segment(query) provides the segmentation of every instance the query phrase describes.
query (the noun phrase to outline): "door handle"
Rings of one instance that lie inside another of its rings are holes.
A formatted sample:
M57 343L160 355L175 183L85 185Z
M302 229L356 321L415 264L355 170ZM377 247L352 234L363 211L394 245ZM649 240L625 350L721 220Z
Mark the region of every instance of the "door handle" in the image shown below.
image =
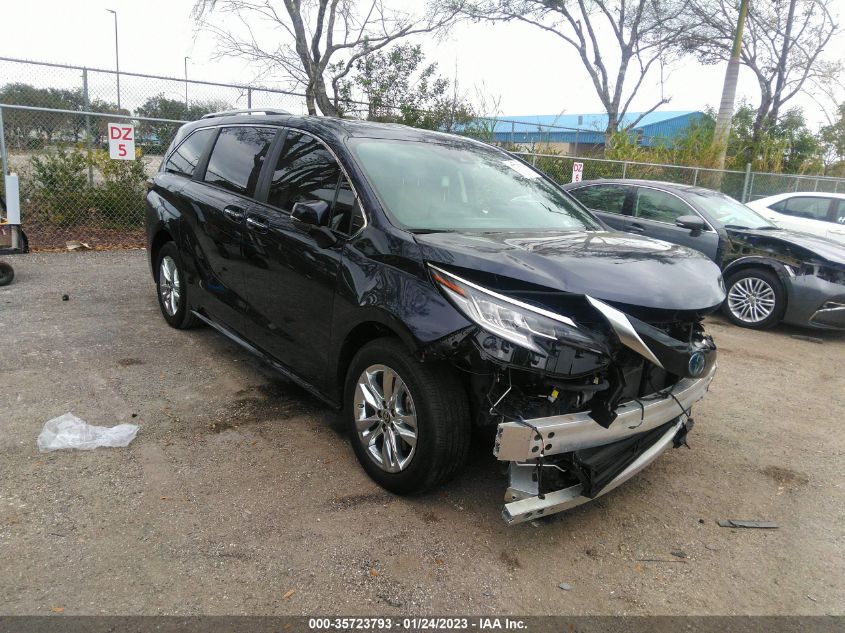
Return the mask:
M244 212L240 208L232 206L228 206L224 208L224 213L227 218L235 222L242 222L244 218Z
M267 220L259 216L251 215L247 217L246 222L247 226L257 232L261 233L265 233L269 230L269 225Z
M631 232L642 233L646 232L645 231L645 227L640 224L635 223L631 223L628 230Z

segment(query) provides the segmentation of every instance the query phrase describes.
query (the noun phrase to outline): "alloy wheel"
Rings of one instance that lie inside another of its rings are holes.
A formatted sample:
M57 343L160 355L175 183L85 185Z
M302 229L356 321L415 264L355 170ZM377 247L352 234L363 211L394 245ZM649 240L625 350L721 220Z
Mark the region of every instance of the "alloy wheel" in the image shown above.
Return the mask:
M357 436L371 460L383 470L390 473L400 472L409 466L414 455L417 441L417 419L416 410L408 387L395 370L380 364L367 367L358 378L354 395L354 411Z
M168 315L172 317L175 316L179 308L179 303L181 292L181 283L177 266L175 260L169 256L164 256L161 261L159 275L159 290L163 306Z
M731 312L738 320L748 323L758 323L771 316L775 308L776 302L775 292L769 283L759 277L745 277L735 281L728 294L728 305Z

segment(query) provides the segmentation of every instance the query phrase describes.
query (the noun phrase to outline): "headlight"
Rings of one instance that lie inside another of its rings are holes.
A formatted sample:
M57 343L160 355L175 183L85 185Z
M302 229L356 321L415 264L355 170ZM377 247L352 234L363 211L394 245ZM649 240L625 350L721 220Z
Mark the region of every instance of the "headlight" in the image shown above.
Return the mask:
M433 278L443 292L464 315L485 330L501 338L528 349L545 355L551 341L563 341L594 351L596 342L580 330L572 319L502 295L456 276L430 264Z

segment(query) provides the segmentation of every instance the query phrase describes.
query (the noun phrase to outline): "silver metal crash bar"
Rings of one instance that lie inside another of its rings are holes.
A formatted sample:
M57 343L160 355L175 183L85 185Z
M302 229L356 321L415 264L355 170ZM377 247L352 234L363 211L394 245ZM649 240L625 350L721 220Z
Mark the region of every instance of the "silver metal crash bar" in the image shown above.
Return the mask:
M505 504L502 513L504 519L509 525L527 521L566 510L588 502L593 499L582 495L582 484L577 484L567 488L545 494L542 500L538 495ZM660 439L643 453L621 473L604 487L596 497L601 496L614 489L635 475L647 466L673 444L674 438L687 421L687 416L682 415L677 423L670 428Z
M544 456L560 454L616 442L630 436L651 430L669 422L686 411L707 392L716 370L715 363L709 373L699 379L682 379L671 388L671 396L666 392L660 392L622 404L617 409L617 417L609 428L602 427L586 412L526 420L533 428L519 422L504 422L499 424L493 453L499 461L521 462L538 458L542 452Z

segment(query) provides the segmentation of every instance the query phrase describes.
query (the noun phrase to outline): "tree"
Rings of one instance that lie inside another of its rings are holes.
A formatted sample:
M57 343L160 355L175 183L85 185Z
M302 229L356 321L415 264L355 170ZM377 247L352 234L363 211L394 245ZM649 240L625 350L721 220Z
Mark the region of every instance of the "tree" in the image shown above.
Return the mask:
M822 128L819 135L822 146L823 155L823 159L826 175L832 166L845 163L845 102L839 106L838 112L839 116L837 120Z
M438 74L436 62L423 67L424 57L421 46L407 43L403 45L397 45L386 51L376 51L357 60L350 77L339 84L340 102L344 109L355 106L355 98L360 96L367 106L367 120L395 122L422 128L450 131L460 124L466 124L474 119L473 109L464 98L458 95L457 86Z
M167 98L162 93L147 99L135 112L139 117L165 119L177 121L187 121L199 119L206 114L212 112L229 110L232 106L225 102L217 100L198 102L190 102L187 108L184 100ZM139 127L139 134L151 141L166 146L170 141L175 133L177 127L175 123L150 121L142 121Z
M316 114L318 109L325 115L338 116L340 85L353 69L357 61L402 38L418 34L438 32L448 27L455 19L457 11L431 6L423 16L386 8L381 0L361 2L354 0L314 0L307 2L300 0L195 0L194 15L198 23L218 36L220 55L237 56L262 65L265 72L282 72L293 80L294 85L304 87L309 114ZM276 36L263 44L255 34L254 26L260 23L269 24ZM225 27L214 24L210 21L216 12L235 19L225 21ZM239 33L228 29L233 21L240 22Z
M646 115L670 100L663 96L632 121L624 120L630 106L653 67L669 61L671 53L684 29L678 18L688 0L448 0L471 19L494 21L517 21L532 25L559 38L576 51L608 116L606 133L612 136L623 122L626 129L631 129Z
M775 127L783 107L809 84L835 73L842 63L826 61L821 56L839 29L828 8L832 0L755 0L749 8L740 60L756 77L761 94L753 123L753 134L758 137L765 128ZM730 59L738 10L733 0L690 0L688 12L679 20L688 28L680 43L683 50L695 53L701 62L708 64L719 63Z

